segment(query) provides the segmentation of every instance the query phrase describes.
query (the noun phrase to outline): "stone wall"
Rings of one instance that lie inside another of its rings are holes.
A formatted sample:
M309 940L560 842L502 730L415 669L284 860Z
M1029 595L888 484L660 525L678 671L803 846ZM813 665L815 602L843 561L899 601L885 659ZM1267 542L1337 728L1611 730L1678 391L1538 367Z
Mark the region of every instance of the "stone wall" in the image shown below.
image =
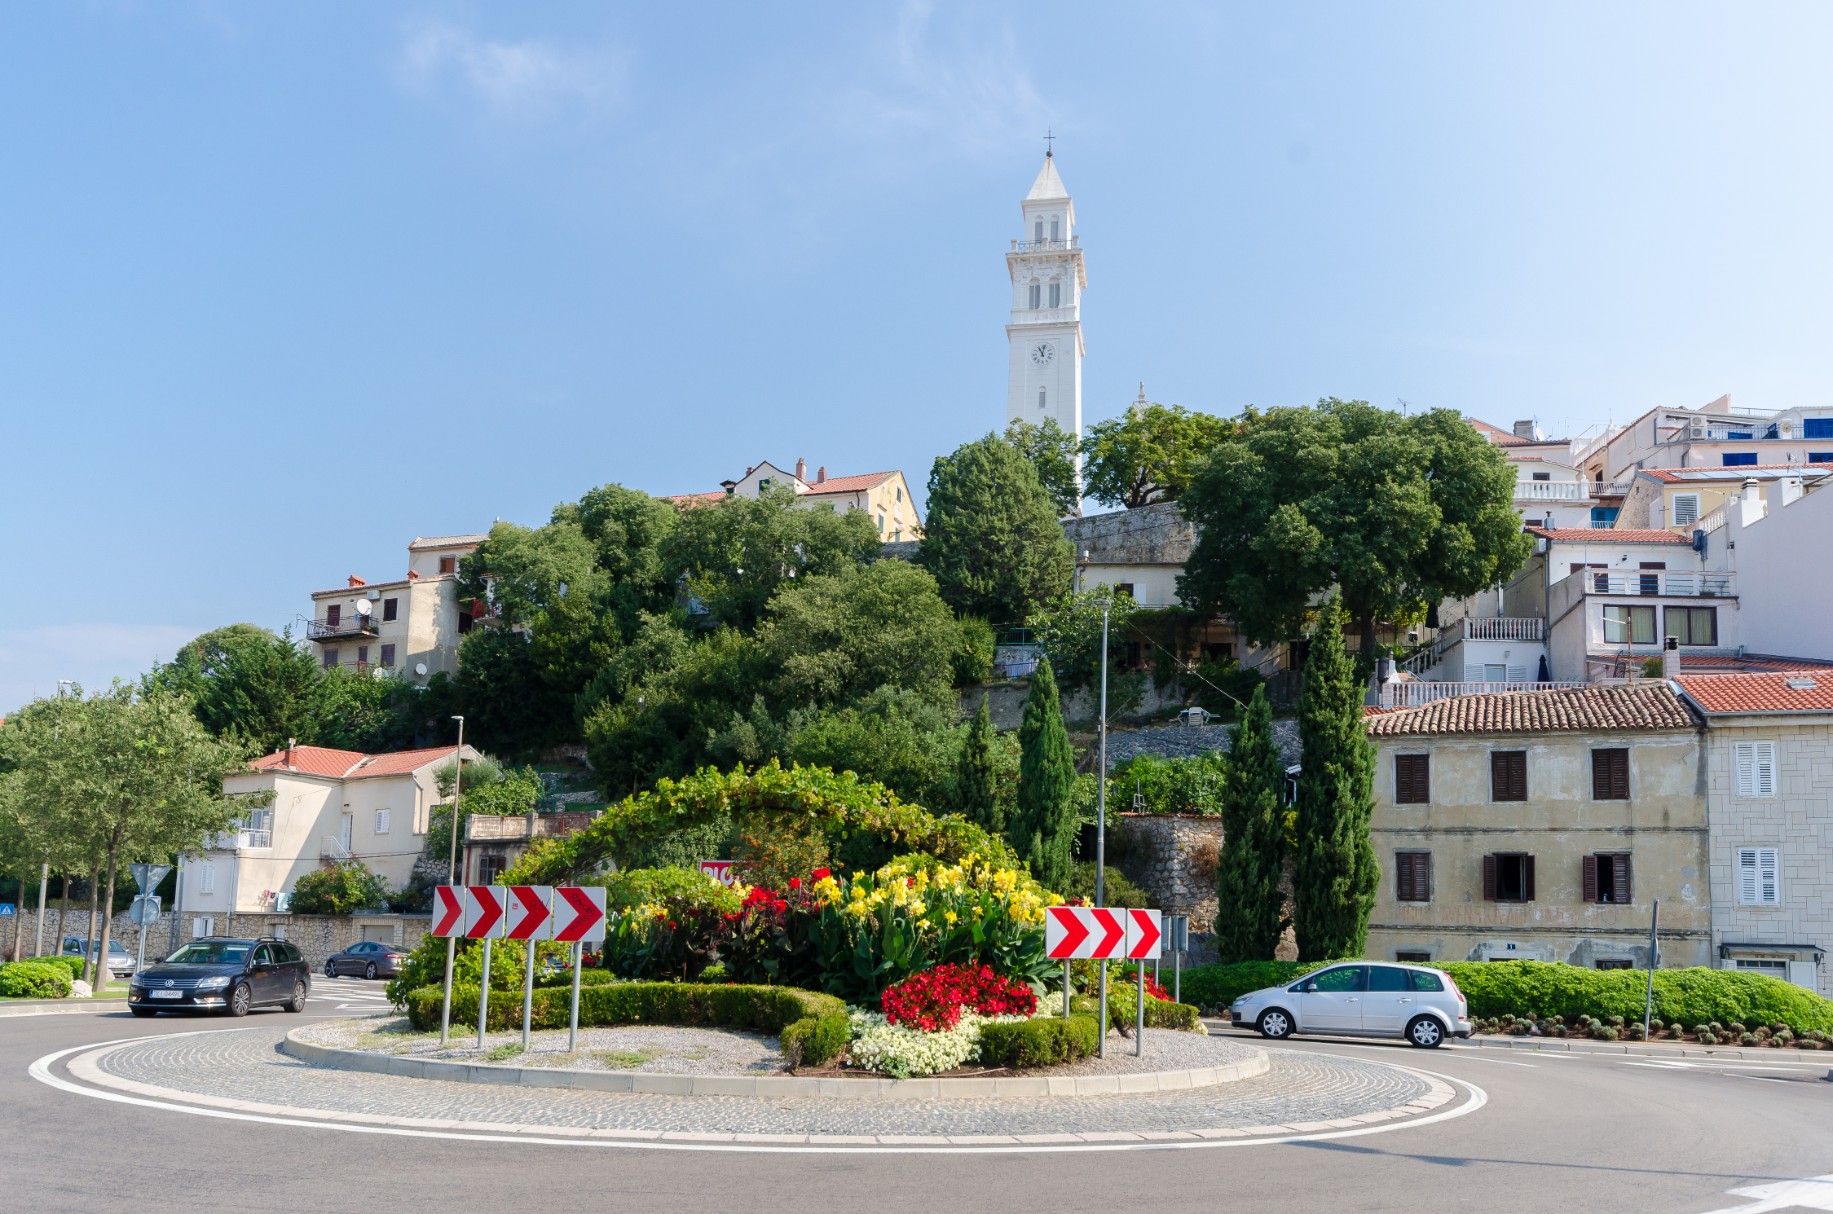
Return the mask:
M1110 848L1122 858L1117 862L1127 876L1148 891L1165 914L1188 914L1191 934L1212 932L1218 909L1217 868L1224 837L1220 817L1187 815L1152 815L1121 813L1111 828Z
M430 915L363 915L347 917L259 913L235 914L232 920L220 913L208 917L186 912L180 925L169 910L147 927L146 957L154 961L194 937L194 919L209 917L211 934L249 937L267 935L281 937L296 945L316 972L328 956L364 939L378 939L411 949L417 945L430 926ZM72 907L62 921L54 903L46 908L45 952L56 951L65 936L85 937L88 929L88 914L85 908ZM14 920L0 920L0 950L9 959L12 955L16 922L22 956L31 954L36 928L36 908L28 905ZM124 913L111 920L110 940L118 940L130 955L137 951L140 930Z

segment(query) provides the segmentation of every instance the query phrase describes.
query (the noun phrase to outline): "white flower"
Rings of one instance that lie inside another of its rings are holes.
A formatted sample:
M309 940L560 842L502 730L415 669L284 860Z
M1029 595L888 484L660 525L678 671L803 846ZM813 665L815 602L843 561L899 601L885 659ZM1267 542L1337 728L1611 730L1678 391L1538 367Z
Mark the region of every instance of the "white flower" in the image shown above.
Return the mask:
M854 1066L902 1078L934 1074L958 1067L978 1057L980 1027L986 1023L1019 1020L1025 1017L986 1017L964 1011L955 1029L932 1032L890 1023L883 1014L855 1009L849 1012L853 1038L847 1055Z

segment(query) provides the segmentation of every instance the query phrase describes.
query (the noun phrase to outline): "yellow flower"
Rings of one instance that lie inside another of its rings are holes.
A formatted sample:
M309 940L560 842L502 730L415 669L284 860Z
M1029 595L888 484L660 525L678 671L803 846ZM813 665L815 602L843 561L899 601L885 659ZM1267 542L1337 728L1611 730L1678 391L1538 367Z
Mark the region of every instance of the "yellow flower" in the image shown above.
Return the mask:
M914 899L909 903L908 910L912 917L920 917L926 912L927 906L921 899Z
M958 917L956 911L950 910L945 912L944 917L945 921L951 925L955 923Z

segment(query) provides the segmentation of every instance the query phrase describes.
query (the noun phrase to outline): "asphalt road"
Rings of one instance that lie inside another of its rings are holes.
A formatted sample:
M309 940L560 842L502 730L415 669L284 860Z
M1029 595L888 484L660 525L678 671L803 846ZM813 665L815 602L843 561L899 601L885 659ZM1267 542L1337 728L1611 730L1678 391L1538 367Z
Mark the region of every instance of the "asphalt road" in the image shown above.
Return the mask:
M1459 1046L1426 1053L1396 1045L1311 1040L1279 1047L1385 1058L1481 1086L1489 1102L1467 1116L1348 1139L1241 1147L1046 1154L782 1154L589 1149L508 1142L467 1142L232 1121L102 1101L56 1090L27 1076L34 1059L84 1043L238 1024L232 1021L135 1020L121 1011L0 1018L0 1209L37 1212L285 1209L291 1214L388 1210L519 1212L745 1210L1098 1211L1555 1211L1833 1210L1833 1092L1827 1055L1673 1065L1625 1055L1527 1054ZM323 983L307 1015L349 1015L380 1002L353 983ZM1727 1192L1826 1176L1769 1201Z

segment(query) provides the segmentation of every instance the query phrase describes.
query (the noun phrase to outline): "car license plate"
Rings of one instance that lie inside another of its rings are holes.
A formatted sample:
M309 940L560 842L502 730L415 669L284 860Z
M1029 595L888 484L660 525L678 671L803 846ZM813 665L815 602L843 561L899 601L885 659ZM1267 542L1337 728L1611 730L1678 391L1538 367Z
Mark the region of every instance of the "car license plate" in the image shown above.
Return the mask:
M153 990L149 992L151 998L158 999L178 999L183 997L183 992L175 990Z

